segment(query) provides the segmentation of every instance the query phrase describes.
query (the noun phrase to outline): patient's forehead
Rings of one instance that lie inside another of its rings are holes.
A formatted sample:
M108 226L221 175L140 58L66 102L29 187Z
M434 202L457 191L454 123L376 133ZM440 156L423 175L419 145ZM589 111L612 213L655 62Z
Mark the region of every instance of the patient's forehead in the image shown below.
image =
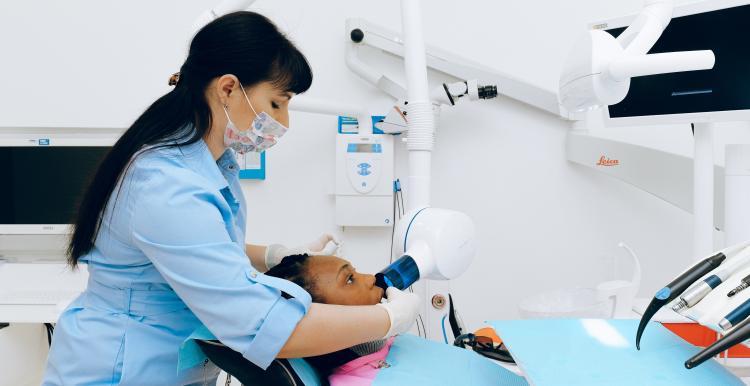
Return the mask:
M320 273L324 273L331 272L336 274L343 265L350 264L347 260L341 258L336 256L322 255L317 255L315 256L310 256L308 262L308 269L313 268Z
M308 273L317 284L323 284L327 282L335 282L341 267L350 263L346 260L335 256L328 256L325 255L321 256L311 256L308 258L307 269Z

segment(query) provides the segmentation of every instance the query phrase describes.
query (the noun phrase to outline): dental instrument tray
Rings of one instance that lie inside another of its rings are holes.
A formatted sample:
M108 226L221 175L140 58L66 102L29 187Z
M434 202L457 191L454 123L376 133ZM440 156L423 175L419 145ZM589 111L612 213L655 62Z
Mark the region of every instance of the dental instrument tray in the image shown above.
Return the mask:
M720 339L691 358L686 358L685 366L689 369L697 366L718 353L740 343L750 346L745 341L750 338L750 290L743 291L750 284L745 282L750 274L750 242L745 242L719 251L693 265L656 293L643 316L636 335L636 345L640 350L640 339L649 321L657 311L663 307L669 307L681 315L726 336Z

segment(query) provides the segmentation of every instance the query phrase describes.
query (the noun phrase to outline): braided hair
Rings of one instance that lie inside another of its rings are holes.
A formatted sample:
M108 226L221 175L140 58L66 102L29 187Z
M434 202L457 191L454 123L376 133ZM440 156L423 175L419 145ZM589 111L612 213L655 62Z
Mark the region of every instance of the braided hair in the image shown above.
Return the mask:
M323 302L316 293L315 283L310 278L308 271L309 254L298 254L284 257L281 262L267 271L265 275L284 279L293 282L308 292L311 296L313 302ZM283 292L285 299L291 296Z

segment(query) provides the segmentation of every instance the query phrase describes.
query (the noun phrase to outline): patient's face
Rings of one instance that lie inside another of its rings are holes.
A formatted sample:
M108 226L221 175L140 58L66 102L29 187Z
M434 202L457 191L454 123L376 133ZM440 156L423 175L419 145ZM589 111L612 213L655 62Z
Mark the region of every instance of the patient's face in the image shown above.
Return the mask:
M322 303L342 305L373 305L379 303L383 296L383 289L374 285L375 279L374 275L357 273L354 267L347 261L335 256L310 256L307 265L307 273L314 283L316 295Z

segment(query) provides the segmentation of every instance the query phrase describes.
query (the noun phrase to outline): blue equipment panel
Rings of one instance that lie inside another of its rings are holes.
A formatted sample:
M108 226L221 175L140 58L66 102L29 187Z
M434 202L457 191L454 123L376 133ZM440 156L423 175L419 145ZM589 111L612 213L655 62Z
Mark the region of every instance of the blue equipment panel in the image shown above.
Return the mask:
M354 134L358 133L357 124L358 122L356 118L342 116L338 116L338 134ZM386 116L372 116L373 134L384 134L384 132L376 127L375 128L376 124L381 122Z

